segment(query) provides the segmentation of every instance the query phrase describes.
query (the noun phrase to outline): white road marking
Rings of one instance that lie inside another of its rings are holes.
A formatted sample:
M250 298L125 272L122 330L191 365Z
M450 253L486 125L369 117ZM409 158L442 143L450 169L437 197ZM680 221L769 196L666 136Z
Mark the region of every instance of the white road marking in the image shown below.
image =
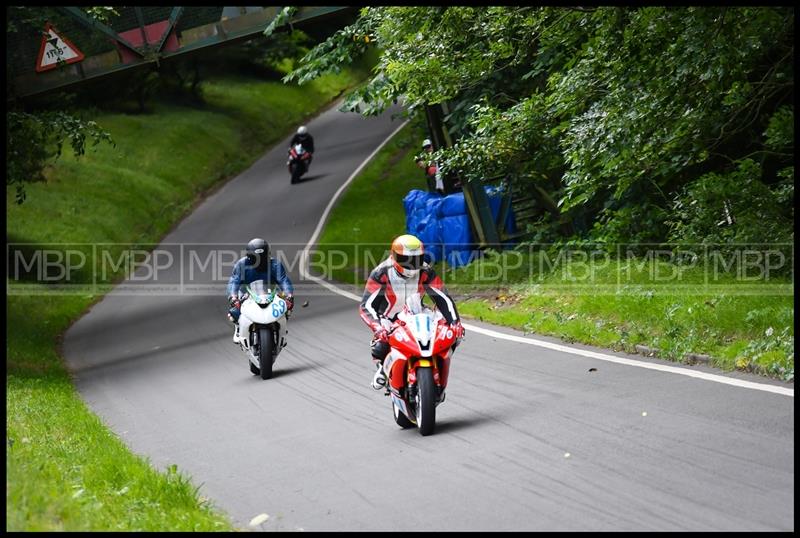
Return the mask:
M408 122L407 119L385 139L356 169L334 194L324 211L312 236L302 252L300 266L300 274L301 278L312 280L322 286L341 295L360 302L361 297L347 291L342 290L322 279L310 274L306 270L307 262L309 254L309 250L314 244L320 234L330 212L341 194L349 185L361 171L372 159Z
M567 346L539 340L507 334L467 324L463 324L465 328L478 333L493 337L526 344L534 345L565 353L579 355L604 361L673 373L736 386L781 394L793 397L794 393L793 389L774 385L754 382L682 368L659 364L647 363L635 360Z
M582 356L599 360L687 376L714 382L745 388L764 391L794 397L793 389L780 386L754 382L682 368L658 364L654 364L562 345L527 337L522 337L499 332L469 324L463 323L465 329L491 337L545 348L569 354ZM340 295L360 303L361 297L338 287L320 278L310 274L305 269L311 247L315 244L331 210L341 194L371 160L391 139L394 135L409 122L405 121L384 140L357 168L333 196L324 211L312 236L302 251L300 270L301 278L309 279L326 288Z

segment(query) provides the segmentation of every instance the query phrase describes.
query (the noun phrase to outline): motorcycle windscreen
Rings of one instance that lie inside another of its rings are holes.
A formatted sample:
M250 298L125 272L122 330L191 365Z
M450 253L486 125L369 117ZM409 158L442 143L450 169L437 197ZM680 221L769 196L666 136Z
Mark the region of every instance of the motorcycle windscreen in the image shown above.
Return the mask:
M408 325L412 330L414 335L418 342L423 356L430 356L432 338L436 327L432 322L431 316L426 313L413 315L409 320Z
M271 302L274 294L265 281L261 280L257 280L252 282L247 286L248 292L255 302L259 304L267 304Z

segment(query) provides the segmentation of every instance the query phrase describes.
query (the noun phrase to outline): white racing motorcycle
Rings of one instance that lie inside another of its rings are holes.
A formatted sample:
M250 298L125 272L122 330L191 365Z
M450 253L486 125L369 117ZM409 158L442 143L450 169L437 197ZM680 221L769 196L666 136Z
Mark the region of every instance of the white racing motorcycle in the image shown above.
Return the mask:
M251 372L256 375L260 375L262 379L268 379L272 377L274 363L279 353L286 345L287 325L288 315L286 301L274 290L270 289L264 280L257 280L246 286L246 296L241 305L239 321L239 346L247 353Z

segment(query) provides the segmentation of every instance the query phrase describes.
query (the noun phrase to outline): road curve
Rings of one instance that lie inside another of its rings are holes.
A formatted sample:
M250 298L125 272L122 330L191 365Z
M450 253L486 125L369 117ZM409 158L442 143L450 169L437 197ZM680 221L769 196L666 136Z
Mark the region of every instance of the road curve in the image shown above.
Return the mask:
M189 473L201 491L245 529L253 517L266 512L270 517L255 530L794 530L794 398L532 346L471 332L454 358L447 401L438 408L437 433L424 439L415 430L401 430L394 424L388 399L367 387L372 373L368 350L369 333L358 317L354 302L300 277L296 265L290 271L298 289L298 306L290 324L289 345L276 361L274 379L264 381L250 374L245 356L230 342L231 330L225 319L224 274L196 276L193 282L210 284L214 292L165 295L134 293L119 285L65 333L63 351L82 399L131 449L162 469L172 464ZM163 247L215 242L239 247L253 236L264 236L291 261L310 238L333 193L399 124L388 115L367 119L332 108L309 123L318 150L307 181L291 186L285 166L286 142L268 152L250 168L212 195L163 240ZM185 267L165 269L164 282L185 273Z

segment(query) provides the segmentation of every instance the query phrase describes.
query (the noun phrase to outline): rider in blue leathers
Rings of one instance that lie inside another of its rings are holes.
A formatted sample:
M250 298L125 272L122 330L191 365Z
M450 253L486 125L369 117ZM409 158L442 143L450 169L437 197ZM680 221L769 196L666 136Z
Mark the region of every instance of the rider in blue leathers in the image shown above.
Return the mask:
M234 344L239 342L239 327L238 322L241 304L239 295L245 285L258 280L263 280L273 285L279 286L284 295L288 311L293 310L293 286L283 265L280 261L270 257L269 246L265 240L260 238L254 238L246 246L246 256L237 261L228 282L227 291L229 302L228 318L235 324L235 330L233 338Z

